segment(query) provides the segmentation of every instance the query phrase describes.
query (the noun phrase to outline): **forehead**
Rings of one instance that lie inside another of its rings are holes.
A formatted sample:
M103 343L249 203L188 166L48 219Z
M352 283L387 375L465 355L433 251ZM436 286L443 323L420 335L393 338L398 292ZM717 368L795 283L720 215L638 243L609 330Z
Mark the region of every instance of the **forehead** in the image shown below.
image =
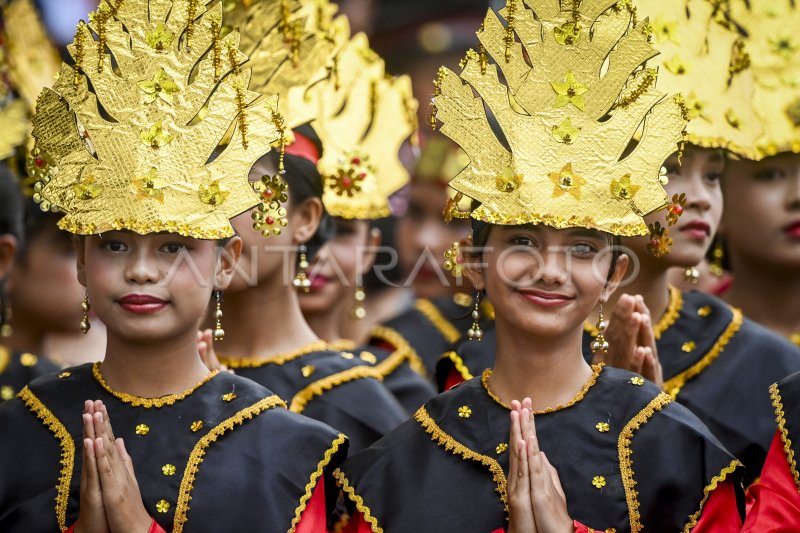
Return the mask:
M536 225L529 224L518 226L496 226L494 232L499 235L506 236L512 234L524 233L542 239L555 241L576 239L577 238L590 239L602 242L608 242L612 239L609 235L601 231L587 228L573 228L559 229L544 225Z

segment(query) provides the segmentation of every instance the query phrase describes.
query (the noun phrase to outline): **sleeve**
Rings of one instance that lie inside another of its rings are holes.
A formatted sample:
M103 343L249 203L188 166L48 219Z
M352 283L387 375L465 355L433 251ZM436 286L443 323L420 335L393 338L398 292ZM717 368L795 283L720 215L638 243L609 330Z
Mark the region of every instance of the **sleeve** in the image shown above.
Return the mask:
M732 481L728 480L720 484L710 495L703 509L697 524L692 530L693 533L723 533L727 532L734 533L740 532L742 527L737 501L735 486Z
M301 516L301 519L296 529L296 533L317 533L326 531L327 521L327 513L324 482L318 481L311 498Z
M756 484L750 487L750 496L752 500L749 504L749 511L742 532L747 533L772 533L800 531L800 493L794 480L780 434L776 433L767 456L760 481Z
M150 529L149 528L148 533L167 533L153 518ZM75 523L64 532L65 533L74 533L75 528Z

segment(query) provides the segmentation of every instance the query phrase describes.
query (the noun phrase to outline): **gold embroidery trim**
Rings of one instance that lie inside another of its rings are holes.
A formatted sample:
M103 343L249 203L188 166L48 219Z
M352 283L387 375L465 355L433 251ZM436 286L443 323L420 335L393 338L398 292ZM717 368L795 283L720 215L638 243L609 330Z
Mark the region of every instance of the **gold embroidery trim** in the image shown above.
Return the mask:
M332 458L338 451L342 444L346 443L347 437L343 434L339 434L325 453L322 459L319 463L315 471L311 474L310 479L305 488L305 494L301 499L299 505L295 511L295 515L288 533L294 533L301 520L302 515L306 508L308 502L311 498L321 476L324 470L330 462Z
M309 344L295 351L282 353L267 357L255 357L241 358L219 357L219 361L230 369L256 368L261 367L269 364L282 365L308 354L321 351L329 350L330 346L326 341L320 340Z
M242 410L219 424L202 437L195 445L189 457L181 482L175 512L173 527L173 533L181 533L186 522L195 479L208 447L222 435L265 411L277 407L286 407L285 403L276 395L274 395L263 399L247 408Z
M427 318L449 343L454 343L460 339L462 335L460 331L449 321L445 318L439 309L428 299L419 299L415 304L415 308L426 318Z
M698 511L691 516L688 523L684 526L683 533L689 533L695 527L702 513L703 508L711 493L717 488L718 484L723 482L729 474L733 473L738 468L744 466L738 460L734 459L729 465L721 470L720 474L714 476L708 485L703 490L703 496Z
M47 427L59 441L61 449L61 469L57 489L55 510L58 524L60 531L64 531L67 527L66 522L66 515L71 479L73 474L75 459L75 444L70 434L62 423L41 401L27 386L17 396L25 403L26 407L42 420Z
M499 495L502 504L506 513L508 512L508 502L506 485L507 481L503 469L496 460L488 456L473 451L456 440L439 427L436 423L430 416L423 405L414 416L415 420L420 423L423 428L431 437L436 442L447 451L460 456L467 460L479 462L488 468L492 474L493 480L496 485L496 491Z
M375 326L371 332L372 337L383 341L394 347L395 351L392 355L398 354L402 355L404 360L408 361L409 366L416 372L424 377L428 377L428 372L424 363L416 351L399 332L391 328L384 326ZM391 357L380 364L385 364Z
M619 436L618 443L618 449L621 477L625 492L629 516L631 533L637 533L643 529L639 509L638 493L635 489L636 482L634 478L631 443L634 433L656 413L672 402L672 398L664 393L659 393L648 405L628 421Z
M796 486L800 492L800 473L798 473L796 461L791 439L786 424L785 414L779 388L777 382L770 387L770 393L776 416L776 420L787 459L788 465L792 474Z
M463 361L463 359L454 351L448 351L443 354L440 358L450 360L453 364L456 370L462 378L466 381L474 377L471 373L469 369Z
M743 320L742 312L739 309L731 308L733 315L731 321L725 330L720 336L707 354L703 356L700 360L688 369L665 382L664 389L674 400L678 395L687 382L696 377L708 368L719 356L724 350L732 338L738 331L741 327Z
M107 384L102 375L100 362L95 362L92 367L92 372L96 380L106 391L125 403L129 404L134 407L154 408L160 408L166 405L172 405L178 401L182 400L194 393L199 388L207 383L220 372L217 370L211 371L205 378L193 387L182 392L157 398L145 398L115 391Z
M584 399L589 390L595 385L600 374L605 365L601 362L600 364L592 365L593 373L589 380L585 383L582 389L571 399L567 402L559 405L542 410L533 412L535 416L548 414L569 408L573 406ZM482 375L481 382L489 397L496 403L510 411L511 406L503 402L489 387L488 381L492 373L492 369L485 369Z
M371 530L374 533L383 533L383 528L379 526L377 519L373 517L371 511L368 506L364 503L362 498L357 494L344 473L338 468L332 473L342 490L355 505L357 509L362 515L365 521L370 524Z
M6 369L10 361L10 352L5 346L0 346L0 374L2 374Z
M289 410L296 413L301 413L306 407L311 400L338 386L359 379L374 378L382 382L383 376L376 367L366 366L357 366L331 375L314 382L299 391L292 399L290 403Z
M351 352L355 350L359 347L354 341L347 339L342 339L328 343L329 347L333 350L338 351L344 351Z
M679 288L669 285L669 300L667 309L657 323L653 325L654 338L659 341L662 335L671 327L673 326L678 319L683 306L683 296ZM584 331L588 333L595 338L599 333L596 327L588 322L584 322Z

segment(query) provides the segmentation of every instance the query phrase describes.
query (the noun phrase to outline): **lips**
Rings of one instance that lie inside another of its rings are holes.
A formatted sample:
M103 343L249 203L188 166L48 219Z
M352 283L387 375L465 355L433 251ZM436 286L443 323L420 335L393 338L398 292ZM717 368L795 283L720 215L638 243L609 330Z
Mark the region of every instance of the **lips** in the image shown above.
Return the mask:
M320 274L319 275L315 275L310 278L311 286L311 291L318 291L323 289L332 281L327 276Z
M784 228L784 232L789 236L793 238L800 239L800 220L792 223L788 225Z
M695 220L689 222L681 227L679 231L699 240L704 240L711 235L711 226L706 222L702 220Z
M117 302L122 308L129 312L136 314L150 314L155 313L161 310L170 303L167 301L151 295L139 294L130 294L118 299Z
M573 298L564 294L534 289L519 289L518 291L522 297L530 302L542 307L548 307L548 308L564 306L573 300Z

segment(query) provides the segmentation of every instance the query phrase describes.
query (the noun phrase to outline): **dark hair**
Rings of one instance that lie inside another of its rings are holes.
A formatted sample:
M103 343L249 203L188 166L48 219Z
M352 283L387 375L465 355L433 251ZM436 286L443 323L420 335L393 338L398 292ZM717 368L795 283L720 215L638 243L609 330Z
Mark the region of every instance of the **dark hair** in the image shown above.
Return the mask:
M25 235L23 221L24 212L22 195L16 178L5 163L0 163L0 234L8 234L12 235L22 244Z
M493 225L473 219L471 219L473 234L473 243L476 247L481 248L485 247L489 237L489 234ZM606 235L612 248L610 268L607 277L607 282L611 280L618 260L622 254L621 245L621 237L604 232L598 232Z

